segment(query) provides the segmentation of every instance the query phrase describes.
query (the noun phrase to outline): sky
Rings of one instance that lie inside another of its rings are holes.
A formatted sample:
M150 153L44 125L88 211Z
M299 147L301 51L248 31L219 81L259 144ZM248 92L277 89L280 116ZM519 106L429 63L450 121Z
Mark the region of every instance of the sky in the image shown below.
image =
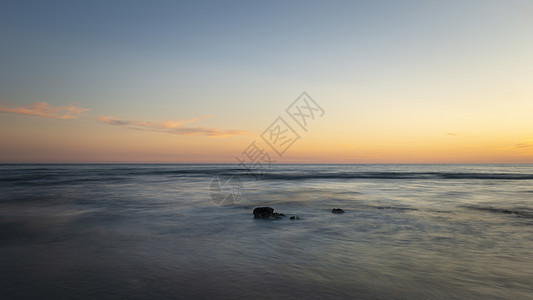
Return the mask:
M0 0L0 163L234 163L245 158L251 163L267 157L278 163L533 163L533 9L533 1L190 1L50 1ZM293 144L275 140L284 129L293 135ZM308 113L293 115L296 108ZM306 121L304 128L297 123Z

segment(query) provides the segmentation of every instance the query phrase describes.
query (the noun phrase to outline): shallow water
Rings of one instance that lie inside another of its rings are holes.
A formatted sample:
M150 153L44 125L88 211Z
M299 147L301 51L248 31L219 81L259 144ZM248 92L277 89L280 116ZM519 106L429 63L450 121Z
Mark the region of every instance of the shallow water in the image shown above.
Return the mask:
M275 165L256 178L248 175L236 165L0 165L0 299L40 298L213 298L341 298L404 299L421 298L444 299L531 299L533 276L533 165ZM237 198L228 198L221 203L220 194L213 193L213 181L218 175L222 182L230 177L233 183L241 182L244 192L239 199L239 189L222 189L221 194L236 192ZM255 220L251 211L258 206L270 206L288 217L281 220ZM331 208L344 208L345 214L331 214ZM302 220L292 221L287 218L298 215Z

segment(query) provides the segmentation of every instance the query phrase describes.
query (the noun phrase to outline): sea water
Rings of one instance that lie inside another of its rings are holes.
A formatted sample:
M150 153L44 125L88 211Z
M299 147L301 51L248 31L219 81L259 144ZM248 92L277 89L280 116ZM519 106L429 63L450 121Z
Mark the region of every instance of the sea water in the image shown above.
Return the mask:
M98 164L94 165L0 165L0 299L125 299L210 298L227 299L244 298L327 299L343 298L382 299L531 299L533 294L533 165L275 165L251 172L238 165L182 165ZM287 217L279 220L255 220L251 211L258 206L270 206ZM346 213L333 215L332 208L342 208ZM302 220L290 220L289 216L297 216Z

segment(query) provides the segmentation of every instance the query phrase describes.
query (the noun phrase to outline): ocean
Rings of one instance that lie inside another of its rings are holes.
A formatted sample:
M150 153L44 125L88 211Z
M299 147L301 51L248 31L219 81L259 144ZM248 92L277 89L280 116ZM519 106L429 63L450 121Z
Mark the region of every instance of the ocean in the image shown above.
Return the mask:
M533 165L274 165L261 171L249 172L238 165L228 164L62 164L22 165L0 164L0 299L275 299L533 299ZM253 208L267 205L287 217L277 220L254 219ZM345 213L333 214L332 208L341 208ZM290 220L290 216L298 216L301 220Z

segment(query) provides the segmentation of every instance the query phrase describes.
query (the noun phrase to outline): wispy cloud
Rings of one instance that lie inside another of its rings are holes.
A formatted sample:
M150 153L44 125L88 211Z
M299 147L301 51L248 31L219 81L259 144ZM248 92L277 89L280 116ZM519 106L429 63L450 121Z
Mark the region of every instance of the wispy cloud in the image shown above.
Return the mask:
M462 133L453 132L449 132L445 134L445 135L449 136L465 138L474 138L477 136L471 135L465 135Z
M229 130L201 127L186 127L185 125L195 122L201 119L212 118L209 116L201 116L188 120L173 120L162 122L135 121L127 120L121 120L106 116L102 116L97 119L111 125L124 126L130 129L139 130L186 135L202 135L212 137L226 137L240 135L250 135L255 133L243 130Z
M523 142L508 146L504 147L498 148L498 150L518 150L528 152L533 152L533 139L529 139L524 141Z
M28 106L22 107L10 107L0 106L0 113L7 113L24 115L45 117L49 118L62 119L71 119L76 118L89 109L78 107L73 105L67 106L58 106L54 107L45 102L37 102Z

